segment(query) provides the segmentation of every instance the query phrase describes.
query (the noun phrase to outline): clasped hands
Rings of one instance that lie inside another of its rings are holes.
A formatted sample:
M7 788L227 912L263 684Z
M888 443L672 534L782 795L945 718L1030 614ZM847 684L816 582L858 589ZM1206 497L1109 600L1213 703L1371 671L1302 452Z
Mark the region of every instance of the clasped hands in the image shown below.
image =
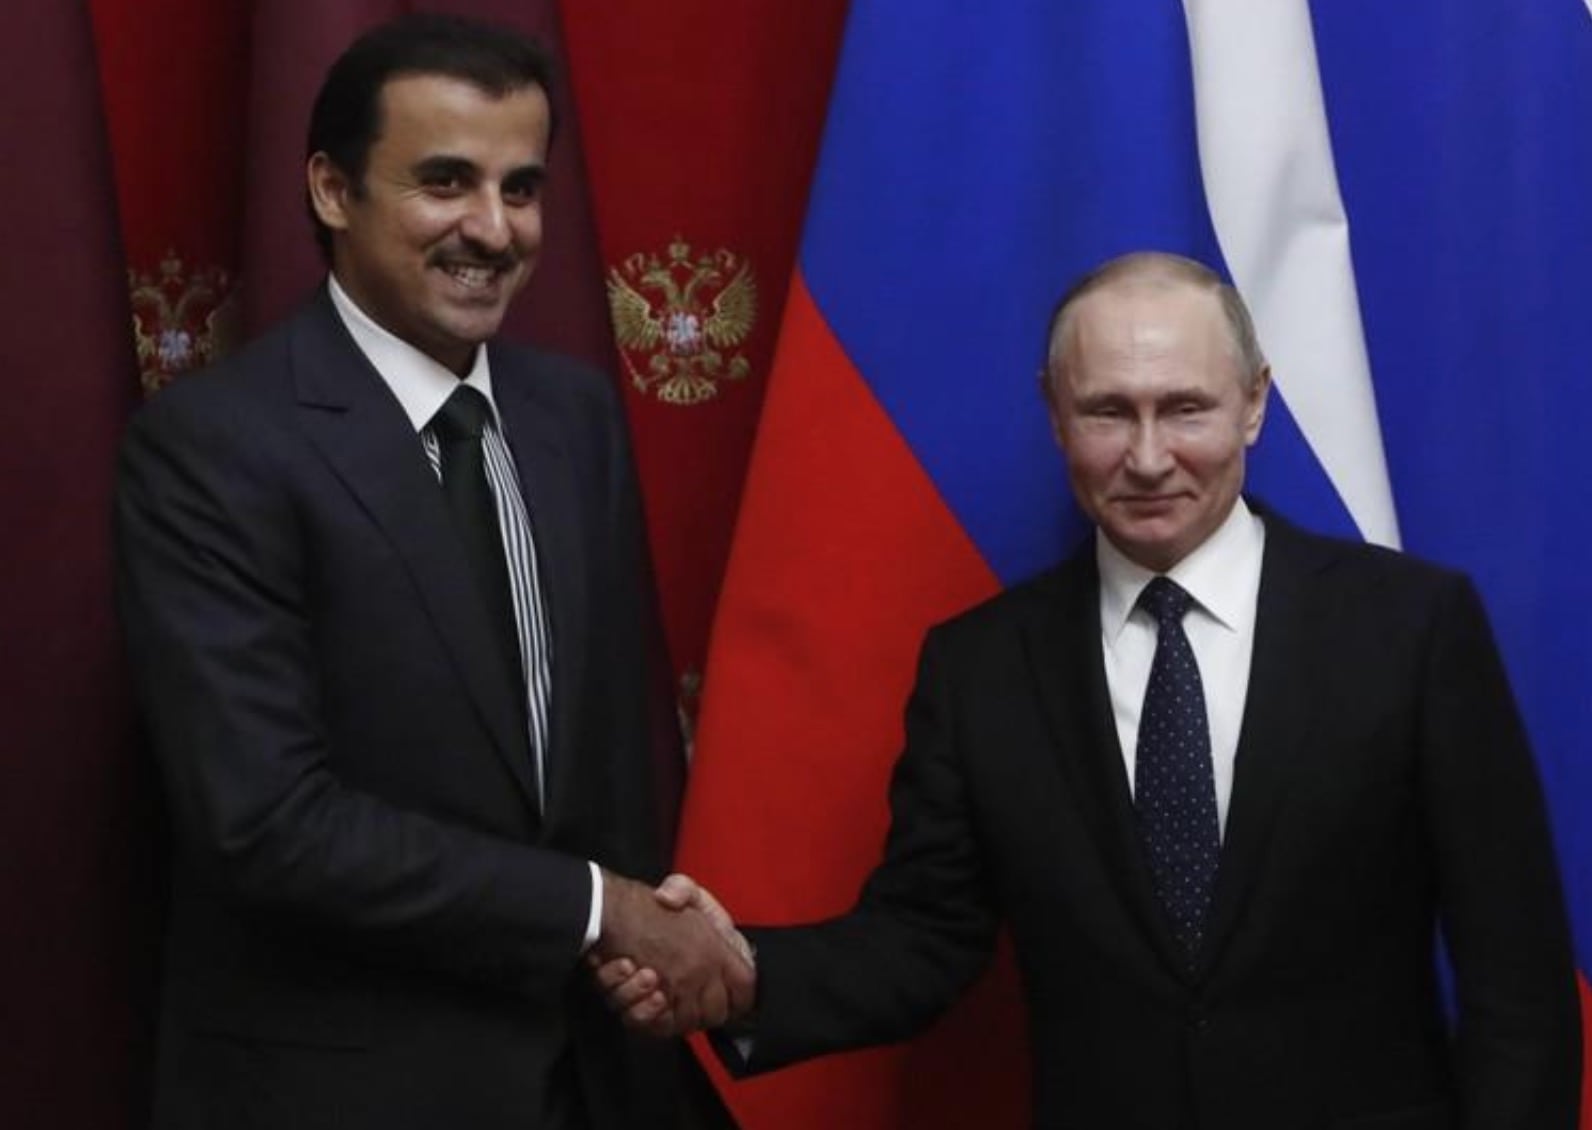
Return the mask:
M627 1025L657 1036L673 1036L723 1024L744 1017L752 1008L757 983L751 948L716 898L684 874L671 875L655 890L633 880L605 872L601 935L587 960L610 1007L620 1014Z

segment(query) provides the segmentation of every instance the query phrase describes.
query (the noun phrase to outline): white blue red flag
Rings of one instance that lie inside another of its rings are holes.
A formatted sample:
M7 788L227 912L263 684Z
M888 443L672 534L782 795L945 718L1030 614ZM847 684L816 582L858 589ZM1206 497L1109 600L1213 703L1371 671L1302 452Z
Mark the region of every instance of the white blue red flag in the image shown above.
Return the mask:
M1081 533L1034 383L1048 310L1072 278L1101 260L1135 248L1166 248L1221 266L1248 297L1277 380L1264 438L1250 460L1250 489L1305 526L1394 545L1470 572L1483 592L1527 719L1549 798L1583 971L1592 967L1592 472L1584 463L1592 399L1592 15L1585 0L1079 0L854 0L806 226L716 624L680 861L750 921L796 921L846 910L883 844L886 787L917 647L926 626L1060 559ZM1025 1100L1016 988L1001 972L918 1046L835 1058L728 1089L745 1127L1021 1125Z

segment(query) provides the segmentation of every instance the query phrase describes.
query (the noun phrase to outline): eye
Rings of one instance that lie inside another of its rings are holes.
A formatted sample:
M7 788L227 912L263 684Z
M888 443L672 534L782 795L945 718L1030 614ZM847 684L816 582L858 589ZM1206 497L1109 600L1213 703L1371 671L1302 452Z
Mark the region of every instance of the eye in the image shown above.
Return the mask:
M1123 418L1124 412L1123 405L1109 401L1096 401L1094 402L1086 402L1081 409L1081 414L1089 418L1103 420L1111 420Z
M413 170L414 181L425 194L438 198L450 198L470 190L477 181L477 173L471 163L459 158L447 156L437 156L418 163Z
M507 178L502 184L502 196L505 202L511 206L524 206L535 202L540 198L545 177L538 171L530 171Z
M463 180L457 173L447 172L437 172L428 174L421 178L421 185L428 194L441 197L450 197L462 192L465 186Z

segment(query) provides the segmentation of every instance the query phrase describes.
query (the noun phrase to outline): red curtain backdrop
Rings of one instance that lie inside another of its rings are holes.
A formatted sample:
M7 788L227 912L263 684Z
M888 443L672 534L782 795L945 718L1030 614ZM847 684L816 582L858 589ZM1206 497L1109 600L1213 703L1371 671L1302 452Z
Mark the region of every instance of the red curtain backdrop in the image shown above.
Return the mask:
M620 351L620 362L640 470L667 637L687 722L694 718L700 676L748 456L794 259L845 12L846 0L602 0L563 0L565 33Z
M0 609L8 643L0 654L5 738L0 743L4 785L0 792L0 958L7 975L0 1001L6 1051L0 1058L0 1125L10 1128L57 1127L73 1130L120 1130L137 1102L149 973L144 917L151 900L130 723L111 606L109 508L115 439L137 394L129 316L89 16L85 6L52 0L16 0L0 43L0 68L9 78L0 118L0 148L9 158L0 222L9 266L2 276L0 369L5 375L6 442L0 445L0 523L6 531Z
M240 338L238 275L244 146L241 122L248 75L247 5L199 0L91 0L117 188L142 382L148 392L228 351Z

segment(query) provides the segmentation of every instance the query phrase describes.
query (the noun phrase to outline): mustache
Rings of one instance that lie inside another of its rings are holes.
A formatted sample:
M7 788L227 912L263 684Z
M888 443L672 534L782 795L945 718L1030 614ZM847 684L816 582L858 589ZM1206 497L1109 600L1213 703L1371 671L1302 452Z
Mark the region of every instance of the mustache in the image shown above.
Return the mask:
M511 251L493 251L466 240L434 250L428 257L428 266L470 266L502 271L512 268L520 262L520 256Z

